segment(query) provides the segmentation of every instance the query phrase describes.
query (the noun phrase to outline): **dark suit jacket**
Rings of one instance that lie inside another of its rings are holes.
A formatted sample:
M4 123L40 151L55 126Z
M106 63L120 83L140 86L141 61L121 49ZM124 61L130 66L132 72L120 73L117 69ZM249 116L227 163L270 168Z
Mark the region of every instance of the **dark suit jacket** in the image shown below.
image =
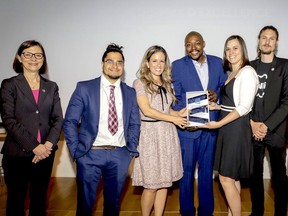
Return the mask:
M186 56L182 58L173 62L172 65L172 76L175 93L175 95L178 101L174 108L174 109L179 110L186 106L186 92L191 91L203 91L203 88L197 72L195 67L190 57ZM209 55L206 55L207 59L208 67L208 74L209 78L208 85L207 89L212 90L217 93L219 98L220 92L220 88L225 82L227 78L227 74L223 70L222 60L218 57ZM190 138L196 138L200 136L202 130L198 130L191 132L184 130L178 129L179 136ZM210 120L214 121L218 119L218 111L210 111Z
M287 123L286 119L288 112L288 59L279 58L275 56L272 63L271 69L268 75L268 79L266 85L265 94L263 100L263 111L265 120L264 121L265 125L269 128L269 130L278 134L283 138L285 138L286 131L287 127ZM252 67L257 71L258 67L261 60L258 59L251 62Z
M37 135L38 129L40 129L41 139L41 143L45 143L45 141L49 141L53 143L54 147L56 147L61 131L63 120L62 109L61 107L57 84L42 77L40 81L40 89L38 103L37 105L36 103L28 83L22 73L17 76L3 80L1 86L1 115L4 126L7 132L7 136L4 143L1 153L16 156L29 156L34 155L32 151L39 143L37 140Z
M71 98L65 115L64 126L64 134L72 159L76 159L86 154L91 148L97 136L99 123L100 112L100 77L95 79L87 81L79 82ZM132 156L138 156L137 148L140 130L140 119L139 108L136 99L136 94L134 89L121 82L120 87L121 87L123 102L123 118L124 134L127 148L130 152ZM80 122L81 122L79 133L77 128Z

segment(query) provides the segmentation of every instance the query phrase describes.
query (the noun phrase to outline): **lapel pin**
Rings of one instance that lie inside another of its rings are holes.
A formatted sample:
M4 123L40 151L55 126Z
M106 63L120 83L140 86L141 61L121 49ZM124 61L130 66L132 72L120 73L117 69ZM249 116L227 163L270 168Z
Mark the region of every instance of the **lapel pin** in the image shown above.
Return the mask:
M274 71L275 69L276 68L271 68L271 71Z

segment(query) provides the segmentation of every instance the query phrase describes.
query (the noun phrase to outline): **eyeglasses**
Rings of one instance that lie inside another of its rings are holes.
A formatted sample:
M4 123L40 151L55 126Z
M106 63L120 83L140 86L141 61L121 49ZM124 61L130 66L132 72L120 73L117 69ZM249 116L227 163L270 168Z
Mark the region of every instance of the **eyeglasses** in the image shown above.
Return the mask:
M113 61L112 59L108 59L104 61L107 65L112 66L110 65L116 64L116 66L123 67L124 63L123 61Z
M34 55L35 59L41 60L39 59L41 59L45 56L41 53L37 53L25 52L21 53L23 54L24 58L29 59L31 59Z

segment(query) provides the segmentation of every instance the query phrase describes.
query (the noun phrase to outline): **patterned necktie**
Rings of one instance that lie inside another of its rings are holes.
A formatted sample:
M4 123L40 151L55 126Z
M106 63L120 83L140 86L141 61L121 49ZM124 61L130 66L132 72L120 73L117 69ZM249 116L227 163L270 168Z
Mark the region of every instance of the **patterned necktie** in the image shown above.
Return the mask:
M115 86L111 85L110 84L110 88L109 105L108 122L108 129L113 136L116 133L118 129L118 124L116 108L115 103L115 97L114 92Z

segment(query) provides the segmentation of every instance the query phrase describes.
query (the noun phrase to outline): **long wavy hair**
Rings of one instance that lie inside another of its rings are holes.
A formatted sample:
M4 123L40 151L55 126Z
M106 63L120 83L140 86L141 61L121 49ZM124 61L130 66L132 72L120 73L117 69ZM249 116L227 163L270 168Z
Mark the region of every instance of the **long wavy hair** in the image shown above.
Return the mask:
M147 91L153 95L158 93L158 89L155 88L155 83L153 82L153 78L151 74L151 72L147 65L147 62L149 62L152 55L158 52L162 52L164 54L165 58L165 67L163 73L161 74L162 88L163 86L166 90L166 91L170 93L174 102L176 102L176 97L174 96L174 92L172 86L171 68L171 64L168 55L166 51L163 47L156 45L149 47L145 53L141 62L140 67L137 72L137 76L145 85L147 89Z
M260 31L258 35L258 40L259 42L262 33L266 30L271 30L275 32L276 36L276 39L278 42L279 38L279 33L277 29L278 28L273 27L275 26L269 25L271 26L264 26ZM259 48L259 43L258 41L257 50L257 58L260 58L261 56L261 50ZM278 50L278 45L276 45L275 51L275 55L277 54Z

